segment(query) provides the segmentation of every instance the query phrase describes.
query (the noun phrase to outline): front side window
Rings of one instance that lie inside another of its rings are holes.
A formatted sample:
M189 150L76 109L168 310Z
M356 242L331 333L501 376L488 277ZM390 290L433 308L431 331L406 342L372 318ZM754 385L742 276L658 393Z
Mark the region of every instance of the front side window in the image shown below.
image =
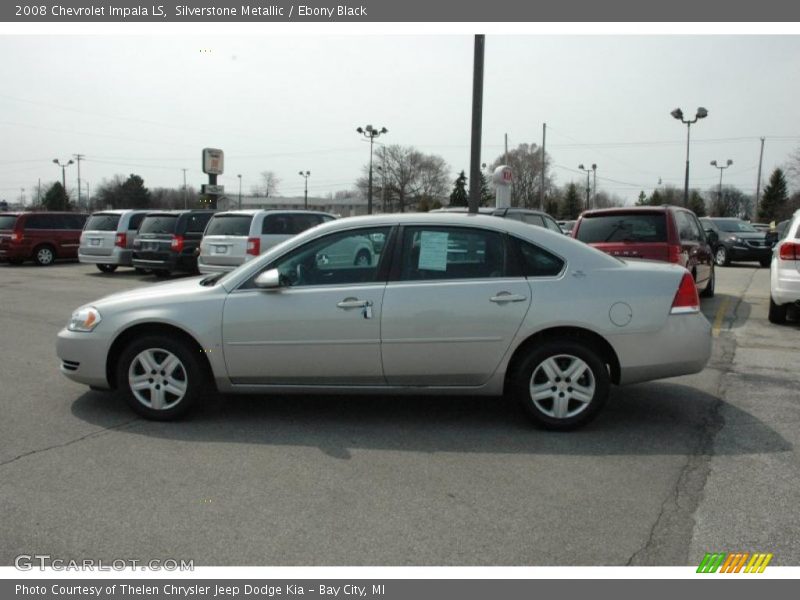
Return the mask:
M505 246L503 236L499 233L482 229L438 227L408 227L404 229L400 278L407 281L426 280L494 278L505 276Z
M332 234L308 243L280 258L268 268L276 268L280 273L283 285L290 287L329 285L341 285L376 282L381 253L375 251L372 241L373 236L388 236L390 227L376 227Z
M683 211L676 211L675 214L678 231L681 241L699 241L694 230L690 215Z

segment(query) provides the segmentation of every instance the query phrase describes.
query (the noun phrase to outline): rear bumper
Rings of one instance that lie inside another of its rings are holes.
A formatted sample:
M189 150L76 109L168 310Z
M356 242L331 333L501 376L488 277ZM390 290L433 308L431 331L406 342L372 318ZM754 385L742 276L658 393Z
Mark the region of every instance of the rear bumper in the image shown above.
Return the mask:
M132 250L119 248L115 248L110 255L100 256L102 255L91 255L83 253L79 250L78 256L79 262L89 264L108 264L122 266L132 266L132 258L133 254Z
M209 274L226 273L232 271L240 265L219 265L207 264L202 261L202 257L199 258L197 264L198 270L203 274Z
M787 268L779 269L775 269L775 261L773 261L773 267L771 273L771 281L770 290L771 296L774 302L779 305L792 304L800 301L800 270Z
M157 256L149 255L141 256L134 252L132 260L132 265L138 268L169 271L194 271L197 266L197 261L196 257L185 254L155 255Z
M711 325L702 313L670 316L659 331L615 335L607 337L619 357L621 371L621 385L696 373L702 371L710 358L712 346Z

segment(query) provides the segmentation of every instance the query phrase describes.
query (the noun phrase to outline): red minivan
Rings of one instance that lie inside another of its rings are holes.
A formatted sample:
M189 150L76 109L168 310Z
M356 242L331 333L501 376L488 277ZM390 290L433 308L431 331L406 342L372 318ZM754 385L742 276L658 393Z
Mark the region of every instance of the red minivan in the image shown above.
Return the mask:
M653 260L680 264L690 271L701 296L710 297L714 296L715 275L711 249L702 226L694 213L682 207L665 205L649 207L629 207L588 210L581 214L572 232L573 237L618 258Z
M0 259L16 264L32 259L36 264L44 266L53 263L56 259L76 258L80 242L80 236L88 215L81 213L59 212L21 212L17 213L0 213Z

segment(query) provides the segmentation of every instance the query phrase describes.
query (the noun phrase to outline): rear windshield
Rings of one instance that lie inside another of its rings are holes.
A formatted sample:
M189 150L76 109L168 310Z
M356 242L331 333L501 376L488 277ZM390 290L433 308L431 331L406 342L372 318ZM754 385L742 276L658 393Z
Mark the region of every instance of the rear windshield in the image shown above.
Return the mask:
M587 243L622 242L667 242L665 213L652 213L650 214L610 214L584 217L580 224L576 238Z
M85 229L91 231L116 231L121 215L117 214L95 214L90 216L86 224Z
M715 225L724 232L757 232L757 230L750 224L744 221L734 220L714 220Z
M178 215L147 215L143 221L139 229L139 233L152 233L156 234L161 233L173 233L178 219Z
M219 235L234 236L249 236L251 223L253 218L252 215L216 215L210 221L205 232L207 236Z
M17 219L17 215L0 215L0 229L9 230L13 229Z

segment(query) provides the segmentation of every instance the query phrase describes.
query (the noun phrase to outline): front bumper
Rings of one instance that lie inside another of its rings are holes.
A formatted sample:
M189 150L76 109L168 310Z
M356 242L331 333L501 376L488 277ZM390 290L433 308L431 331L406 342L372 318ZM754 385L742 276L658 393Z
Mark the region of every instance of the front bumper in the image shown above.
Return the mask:
M759 261L769 259L772 254L772 250L770 247L754 248L745 245L733 244L729 249L730 259L734 261Z
M97 331L87 333L70 331L65 328L58 333L56 345L56 353L61 362L60 369L61 373L73 381L87 385L106 389L110 388L106 373L106 365L110 341Z
M670 315L661 329L657 331L612 335L607 338L616 351L620 363L621 377L620 384L628 384L696 373L702 371L710 359L712 347L711 325L702 313Z

